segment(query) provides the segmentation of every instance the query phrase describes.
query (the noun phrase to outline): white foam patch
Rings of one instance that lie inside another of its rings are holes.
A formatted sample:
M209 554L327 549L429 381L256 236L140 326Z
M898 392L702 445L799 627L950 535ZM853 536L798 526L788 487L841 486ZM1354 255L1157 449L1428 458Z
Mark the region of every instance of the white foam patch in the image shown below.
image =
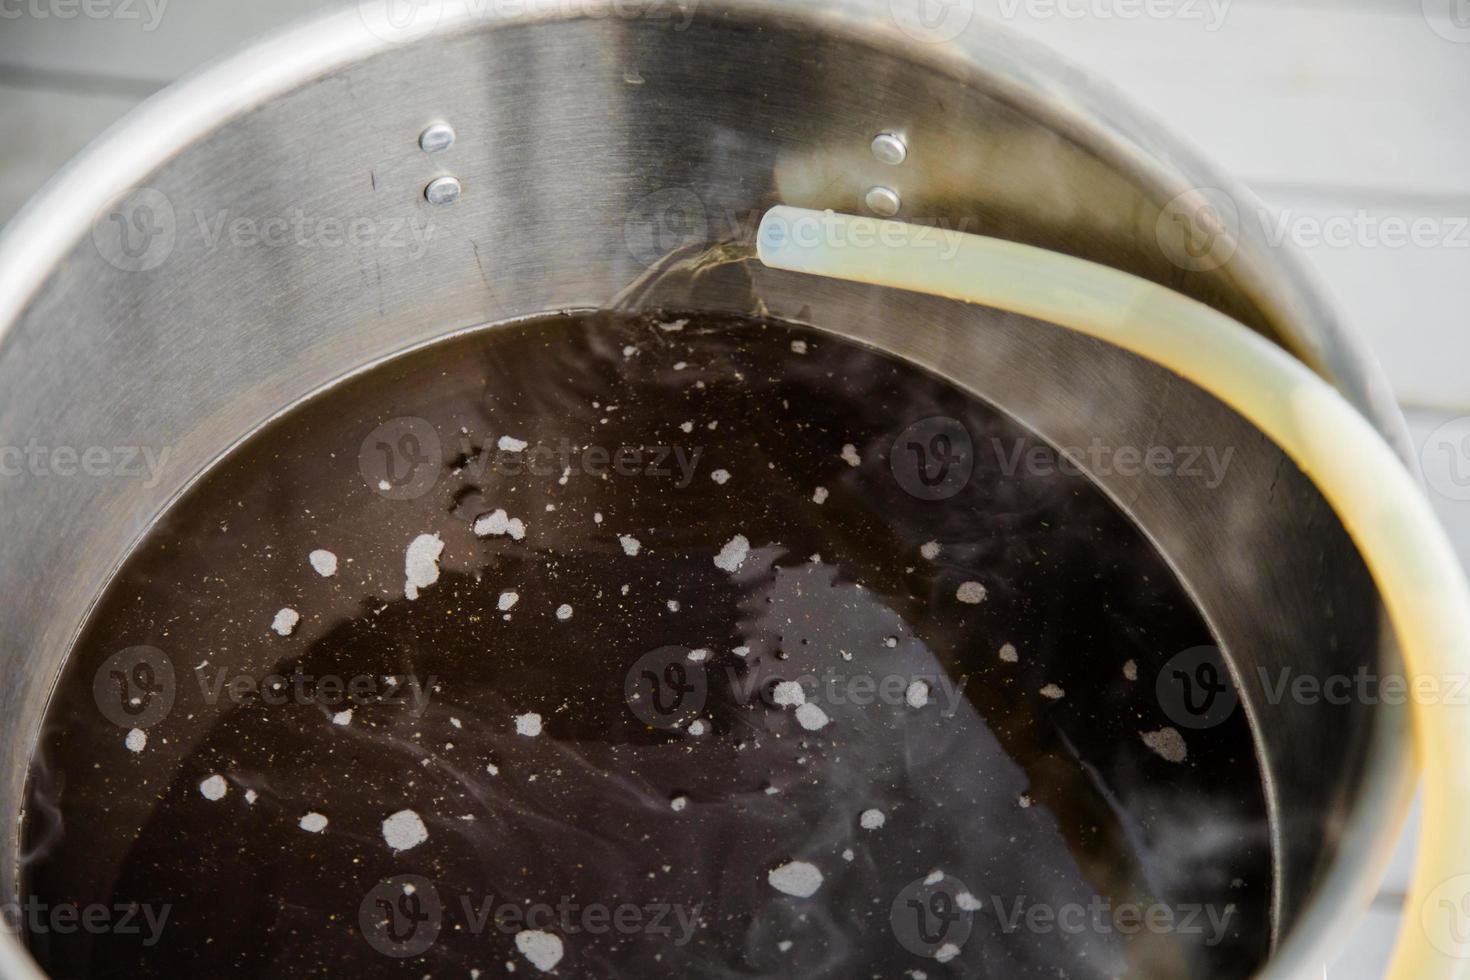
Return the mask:
M568 604L560 604L555 611L556 618L560 621L566 621L572 618L573 612L572 606Z
M857 467L861 465L862 460L855 446L851 443L843 445L840 457L852 467Z
M779 707L793 707L805 704L806 700L804 689L798 681L782 681L773 686L772 693L773 702Z
M303 830L312 833L320 833L325 830L328 824L328 819L325 815L315 812L309 812L300 819L298 826Z
M390 849L396 852L406 851L419 845L428 839L428 832L420 816L412 809L405 809L392 814L382 822L382 834Z
M135 753L139 753L143 751L147 743L147 733L141 729L135 728L127 732L125 739L125 745L128 750Z
M921 709L929 703L930 687L928 683L922 680L914 680L908 687L905 694L906 703L912 708Z
M275 615L271 625L272 630L281 636L288 636L294 631L300 620L300 614L294 609L288 607L280 609Z
M519 600L519 594L513 591L504 591L499 596L497 602L497 607L501 612L508 611L514 607Z
M829 492L827 488L822 486L815 487L812 499L814 503L819 505L824 504L829 497Z
M554 934L539 930L525 930L518 933L515 938L516 947L525 958L541 972L548 972L554 969L564 956L564 948L562 940Z
M624 552L627 556L635 556L641 551L641 542L636 538L630 535L620 535L618 539L621 546Z
M815 865L802 861L794 861L782 865L768 872L768 881L771 886L782 893L796 897L807 898L816 893L823 883L823 875Z
M345 710L334 713L331 719L332 725L343 726L350 725L353 718L353 709L345 709Z
M338 571L338 558L333 552L323 549L316 549L309 553L309 561L314 570L323 577L333 577Z
M1045 684L1038 692L1044 697L1051 700L1061 700L1065 695L1065 691L1059 686L1053 683Z
M1174 727L1165 727L1154 732L1140 732L1140 737L1146 746L1168 762L1183 763L1187 757L1187 746L1181 734Z
M795 716L802 728L808 731L816 731L826 726L830 720L824 711L816 704L808 703L800 705L796 710Z
M937 560L943 548L937 540L931 540L920 546L920 554L925 560L932 561Z
M502 435L497 442L497 446L500 450L510 452L523 452L528 446L528 442L508 435Z
M542 733L543 723L540 714L529 712L515 716L514 721L517 734L530 737L538 736Z
M1019 661L1019 655L1015 646L1009 643L1001 645L998 654L999 658L1004 662L1015 663Z
M859 821L860 826L866 830L875 830L883 827L886 821L886 816L882 811L871 807L860 814Z
M211 801L218 801L224 798L228 791L228 784L220 774L213 774L199 783L199 789L204 798Z
M968 581L961 584L956 591L956 597L958 601L968 604L979 604L985 600L988 593L984 585L975 581Z
M495 536L509 536L514 540L523 540L526 535L526 526L522 519L509 517L505 509L497 509L492 512L478 517L473 526L473 533L480 538Z
M405 556L405 597L411 601L418 598L420 590L436 583L440 574L439 561L444 549L444 543L438 534L420 534L410 543Z
M724 485L731 477L730 471L723 469L716 469L711 474L711 478L717 485Z
M722 547L721 551L714 557L714 564L721 569L730 573L736 572L749 555L750 543L744 535L736 535Z

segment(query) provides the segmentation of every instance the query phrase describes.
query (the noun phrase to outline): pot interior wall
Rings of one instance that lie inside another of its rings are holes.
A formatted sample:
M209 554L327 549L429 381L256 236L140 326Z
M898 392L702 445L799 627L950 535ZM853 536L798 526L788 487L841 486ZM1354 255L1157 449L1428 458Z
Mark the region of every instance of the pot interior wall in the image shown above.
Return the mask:
M144 447L165 461L158 473L0 480L0 640L10 681L0 693L0 717L7 719L0 812L18 813L26 762L52 685L74 634L110 573L164 506L220 453L283 409L351 369L457 329L555 309L606 306L657 257L682 244L749 238L763 209L776 202L860 212L867 186L888 183L904 195L904 216L1007 237L1107 262L1191 293L1296 348L1334 350L1331 324L1292 321L1312 305L1249 239L1227 266L1188 274L1171 265L1154 237L1162 207L1179 187L1123 170L1116 149L1052 87L1027 87L1029 66L1000 37L989 61L965 66L882 34L816 32L798 16L767 18L704 10L689 22L613 18L509 25L431 38L326 74L233 120L162 164L149 181L172 218L166 257L143 272L121 269L84 238L0 345L0 446ZM1058 445L1189 446L1234 451L1223 483L1094 473L1175 566L1219 635L1252 713L1277 818L1279 931L1288 928L1338 849L1343 814L1359 793L1376 737L1402 723L1359 706L1271 704L1257 666L1340 674L1394 659L1380 644L1377 596L1348 538L1309 481L1247 425L1209 397L1138 359L1043 324L957 304L841 284L731 268L639 297L743 313L754 290L771 313L856 338L930 368L1001 407ZM911 158L899 169L876 162L867 149L874 132L906 132ZM416 143L425 124L443 118L460 134L453 150L430 157ZM456 205L434 208L422 198L425 184L453 172L464 187ZM235 229L280 227L316 229L314 241L241 239ZM15 889L15 863L4 862L3 886ZM15 820L0 841L14 855Z

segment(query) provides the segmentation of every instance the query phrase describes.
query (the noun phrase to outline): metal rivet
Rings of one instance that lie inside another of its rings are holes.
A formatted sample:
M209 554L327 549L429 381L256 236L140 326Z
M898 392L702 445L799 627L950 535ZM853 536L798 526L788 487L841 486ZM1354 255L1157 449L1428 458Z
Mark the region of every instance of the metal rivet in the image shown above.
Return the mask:
M873 138L871 145L871 150L875 158L883 163L896 166L901 164L906 160L908 149L904 139L896 134L884 132Z
M459 197L461 192L461 185L458 179L452 176L442 176L429 183L425 190L424 195L428 202L435 205L446 205L454 203Z
M436 153L444 151L452 147L456 139L456 134L453 128L446 123L436 123L431 125L422 132L419 138L419 144L422 150L429 153Z
M872 213L885 218L892 217L897 214L901 206L900 196L893 190L887 187L876 186L869 189L865 197L865 202L868 208Z

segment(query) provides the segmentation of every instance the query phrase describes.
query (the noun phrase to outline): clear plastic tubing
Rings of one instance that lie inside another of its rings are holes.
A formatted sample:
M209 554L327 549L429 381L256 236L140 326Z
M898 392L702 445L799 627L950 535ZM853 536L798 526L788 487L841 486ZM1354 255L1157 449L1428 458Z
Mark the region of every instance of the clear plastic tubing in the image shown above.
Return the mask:
M767 267L913 291L1013 312L1101 339L1157 363L1215 396L1254 424L1296 462L1335 509L1375 579L1403 654L1411 692L1420 681L1445 683L1470 671L1470 592L1462 569L1415 477L1370 423L1329 384L1286 351L1216 310L1151 282L1109 267L1022 244L884 220L777 205L764 215L758 234L758 257ZM1416 749L1424 780L1424 813L1420 847L1401 932L1388 975L1396 980L1470 977L1470 940L1453 931L1457 917L1440 906L1463 902L1470 890L1470 799L1470 706L1416 698L1412 712Z

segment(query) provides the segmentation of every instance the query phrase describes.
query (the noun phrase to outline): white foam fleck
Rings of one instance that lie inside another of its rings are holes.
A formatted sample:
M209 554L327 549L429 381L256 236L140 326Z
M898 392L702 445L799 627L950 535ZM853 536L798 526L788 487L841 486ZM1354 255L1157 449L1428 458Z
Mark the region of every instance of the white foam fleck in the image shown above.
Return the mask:
M659 324L659 328L665 332L677 332L682 331L689 321L686 319L675 320Z
M247 789L244 794L245 802L250 805L254 804L258 798L258 795L254 789Z
M289 635L293 632L300 620L300 614L294 609L287 607L279 610L274 616L271 627L274 632L283 637Z
M799 681L780 681L772 688L772 697L775 704L781 707L793 707L803 705L806 701L805 693Z
M1162 758L1173 763L1183 763L1187 757L1187 746L1181 734L1174 727L1165 727L1156 731L1139 733L1144 744Z
M946 963L952 960L958 956L960 952L960 947L953 943L944 943L934 952L934 959L940 963Z
M350 724L353 718L353 709L345 709L345 710L334 713L331 719L332 724L339 726L346 726Z
M912 708L919 709L925 707L929 702L930 687L928 683L922 680L913 680L906 690L905 697L906 703Z
M473 533L482 538L493 536L509 536L514 540L524 540L526 533L526 525L521 518L510 518L504 509L497 509L477 518L473 526Z
M620 535L618 539L625 554L629 556L636 556L641 549L641 541L630 535Z
M681 795L673 797L670 801L670 808L677 812L682 811L688 806L689 801L687 796Z
M1019 658L1018 652L1016 648L1013 644L1007 643L1001 646L998 653L999 658L1004 662L1013 663L1018 662Z
M517 734L530 737L539 736L542 732L542 717L533 711L515 716L514 721Z
M782 893L796 897L806 898L816 893L823 883L823 874L814 864L802 861L793 861L782 865L768 872L768 883Z
M1136 661L1130 659L1124 663L1122 670L1123 676L1130 681L1136 681L1138 674Z
M428 832L420 816L412 809L404 809L396 812L382 821L382 834L390 849L397 853L414 848L428 839Z
M808 353L808 346L805 340L793 340L790 345L792 352L801 355Z
M411 601L417 599L421 588L425 588L437 582L440 574L439 561L444 549L444 544L439 534L419 534L410 544L405 554L405 597Z
M817 486L814 491L812 499L814 503L820 505L825 503L829 496L829 492L827 488L822 486Z
M956 896L956 904L962 911L979 911L982 907L982 903L972 893L965 891Z
M697 648L690 651L686 656L690 661L698 663L706 661L711 656L712 652L709 648Z
M924 885L932 885L937 884L943 881L945 874L942 869L935 869L930 872L924 880Z
M328 826L328 819L325 815L315 812L309 812L300 819L298 826L303 830L312 833L321 833Z
M687 729L689 735L697 737L703 736L707 731L708 727L706 722L702 719L695 719L689 725Z
M212 774L199 783L199 789L202 795L208 800L217 801L223 798L228 792L228 785L222 776L218 774Z
M504 591L499 596L497 602L497 609L503 612L507 611L514 607L519 600L519 594L513 591Z
M679 426L682 431L686 433L692 433L694 426L693 421L685 421Z
M1033 804L1033 799L1027 794L1022 794L1017 798L1018 806L1023 809L1029 809Z
M322 577L331 577L335 575L338 569L338 558L333 552L323 549L316 549L309 553L309 561L313 569Z
M937 540L932 540L921 545L920 550L921 555L925 560L932 561L937 560L943 548Z
M750 549L750 544L746 536L738 534L723 546L721 550L714 558L715 565L726 572L735 573L748 556Z
M987 591L984 585L975 581L966 581L959 586L956 592L956 597L960 602L968 604L979 604L987 598Z
M830 720L824 711L816 704L808 703L799 706L796 710L795 715L799 724L807 731L816 731L826 726Z
M500 450L510 452L520 452L525 450L528 446L528 442L508 435L503 435L498 439L497 446Z
M743 658L747 657L750 652L750 647L743 645L732 648L732 652L735 656Z
M789 951L793 946L793 941L789 940L780 940L777 945L779 951L784 953Z
M548 972L554 969L564 956L564 949L562 940L554 934L540 930L525 930L518 933L515 938L516 947L527 960L541 972Z
M850 862L855 859L855 854L853 850L849 848L844 850L841 855L844 860Z
M861 463L861 458L855 446L851 443L843 445L840 457L852 467L858 467Z
M571 605L563 603L557 607L555 612L556 618L560 621L566 621L572 618L573 612Z
M128 750L135 753L139 753L143 751L147 743L147 735L145 731L141 729L135 728L128 731L125 737L125 745Z
M716 469L711 474L711 479L719 485L724 485L731 477L730 471L723 469Z
M1039 692L1042 696L1051 700L1061 700L1065 695L1065 691L1059 686L1053 683L1048 683L1041 688Z
M864 811L860 814L859 821L860 826L866 830L875 830L883 827L886 821L886 816L882 811L875 808L871 808Z

